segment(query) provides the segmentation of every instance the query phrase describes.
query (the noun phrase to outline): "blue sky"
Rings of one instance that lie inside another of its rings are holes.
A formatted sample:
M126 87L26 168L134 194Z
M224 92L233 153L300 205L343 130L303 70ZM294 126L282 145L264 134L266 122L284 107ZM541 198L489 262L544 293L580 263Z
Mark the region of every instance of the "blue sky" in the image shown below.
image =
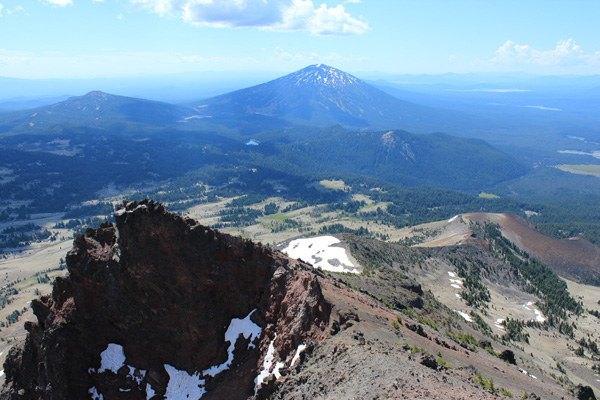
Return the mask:
M285 73L316 63L325 63L355 74L377 72L397 74L488 72L523 72L539 74L600 74L600 0L561 1L518 1L348 0L344 1L276 0L0 0L0 76L28 78L111 77L199 71L269 71Z

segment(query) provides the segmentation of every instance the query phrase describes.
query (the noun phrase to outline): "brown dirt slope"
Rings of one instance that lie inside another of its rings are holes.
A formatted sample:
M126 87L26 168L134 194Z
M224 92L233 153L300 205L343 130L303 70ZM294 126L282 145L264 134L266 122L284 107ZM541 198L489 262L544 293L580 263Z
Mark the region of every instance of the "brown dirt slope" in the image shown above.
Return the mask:
M555 270L560 275L578 281L583 281L600 277L600 248L581 238L556 239L539 232L524 219L518 216L510 214L473 213L471 214L464 214L464 218L476 222L483 223L487 221L500 225L503 233L506 238L531 255L539 259Z

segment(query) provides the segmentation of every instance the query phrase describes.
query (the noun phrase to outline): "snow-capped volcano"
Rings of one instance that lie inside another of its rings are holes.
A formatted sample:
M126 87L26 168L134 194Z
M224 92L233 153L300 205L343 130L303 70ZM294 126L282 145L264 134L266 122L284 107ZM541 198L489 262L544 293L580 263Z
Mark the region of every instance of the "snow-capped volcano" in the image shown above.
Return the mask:
M328 126L337 124L348 127L415 130L422 131L429 121L437 121L436 129L440 129L440 121L444 121L445 117L435 110L401 100L371 86L352 75L323 64L313 65L263 84L233 92L191 104L198 113L198 118L210 118L215 122L230 124L234 121L245 121L249 124L268 120L272 122L322 126Z
M355 77L338 69L322 64L315 64L307 67L286 76L280 79L286 79L292 86L301 86L314 85L335 88L341 88L349 85L358 84L359 80Z

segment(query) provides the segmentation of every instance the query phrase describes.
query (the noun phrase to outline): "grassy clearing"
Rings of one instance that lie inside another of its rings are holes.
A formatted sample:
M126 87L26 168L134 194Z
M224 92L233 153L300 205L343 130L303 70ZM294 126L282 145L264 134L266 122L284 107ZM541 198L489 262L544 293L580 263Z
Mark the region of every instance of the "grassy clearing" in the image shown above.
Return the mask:
M557 168L563 171L575 174L589 175L597 177L600 177L600 165L592 164L586 164L572 165L565 164L561 165L558 165Z
M501 197L490 193L482 192L478 195L479 198L490 199L497 199Z
M277 221L285 221L285 220L290 218L289 213L277 213L279 214L268 215L263 217L264 220Z
M320 185L328 189L337 190L343 190L348 188L350 187L346 186L345 182L341 180L322 180L318 183L320 183Z

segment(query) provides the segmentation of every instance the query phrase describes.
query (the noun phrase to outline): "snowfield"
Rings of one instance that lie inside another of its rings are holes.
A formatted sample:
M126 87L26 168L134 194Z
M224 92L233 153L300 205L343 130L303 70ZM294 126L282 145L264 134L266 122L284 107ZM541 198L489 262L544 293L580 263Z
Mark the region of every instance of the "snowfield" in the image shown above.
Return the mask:
M108 370L116 374L121 367L125 365L125 357L123 347L117 344L111 343L104 352L101 353L101 368L96 372L100 373L104 372Z
M268 348L267 354L263 362L263 368L259 374L255 379L255 396L261 387L265 380L267 378L273 374L277 380L281 377L280 369L286 366L284 362L277 362L273 368L274 355L275 351L274 342L278 335L274 335L276 336L271 341ZM301 353L305 351L306 345L302 344L299 345L293 358L290 364L290 367L294 366L299 359Z
M340 240L332 236L320 236L316 237L299 239L292 240L282 251L292 258L298 259L299 258L317 268L327 271L345 273L353 273L357 274L361 272L360 268L356 267L349 259L344 248L340 247L333 247L334 244L340 243Z
M260 327L251 321L250 317L256 310L256 309L251 312L243 319L233 318L225 335L225 341L230 343L228 350L228 360L224 363L220 365L212 367L202 372L206 375L214 376L230 367L234 357L233 351L234 351L236 342L240 335L247 339L251 339L248 348L254 347L253 341L260 337L262 331Z
M470 316L470 315L462 311L456 310L452 310L457 313L462 317L468 322L473 322L473 320Z
M233 318L225 334L225 341L229 342L228 353L228 358L223 364L214 366L204 371L191 374L184 370L180 370L168 364L163 365L170 378L165 396L165 400L178 400L183 399L198 400L206 393L204 376L214 376L230 367L234 357L233 353L236 343L240 336L250 340L248 348L255 347L253 342L262 335L262 328L250 320L250 316L257 310L255 309L242 319ZM88 370L89 374L96 374L110 372L117 374L120 368L127 367L128 371L128 376L140 385L146 376L146 371L125 364L126 358L123 347L111 342L101 354L101 366L97 371L92 368ZM96 387L91 387L88 392L94 400L103 400L103 395L99 393ZM146 388L146 398L151 399L156 393L148 382ZM277 363L272 373L277 377L281 376L278 370L283 367L284 363ZM126 391L130 389L120 389L120 391ZM273 358L271 354L271 363Z
M533 311L534 313L534 317L535 321L543 323L546 319L541 311L537 309L534 305L535 304L532 300L526 304L522 306L524 308L529 311Z
M457 278L457 274L455 272L449 271L448 271L450 286L455 289L458 289L462 291L463 280ZM460 294L456 293L456 297L460 298Z
M185 371L181 371L167 364L163 365L170 378L165 396L165 398L170 400L187 399L200 399L206 392L204 388L205 381L199 377L198 373L191 375Z

